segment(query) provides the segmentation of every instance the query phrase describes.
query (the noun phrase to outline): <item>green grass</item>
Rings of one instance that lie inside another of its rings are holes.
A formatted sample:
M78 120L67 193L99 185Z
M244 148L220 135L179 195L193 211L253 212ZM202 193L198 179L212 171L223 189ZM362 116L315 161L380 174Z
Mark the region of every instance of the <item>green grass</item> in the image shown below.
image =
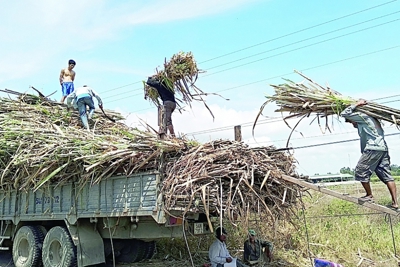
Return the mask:
M229 233L227 241L228 248L232 255L242 258L243 242L245 241L248 228L255 228L260 238L272 241L275 247L274 252L274 262L268 267L279 266L308 267L312 266L311 261L315 258L320 258L341 264L345 267L393 267L398 266L394 254L393 237L397 248L396 255L400 255L400 217L393 216L389 217L367 208L314 191L310 191L310 196L303 197L306 206L305 213L300 210L294 225L278 220L274 225L264 222L256 213L249 223L239 222L236 227L225 221L224 225ZM157 243L158 249L158 258L163 258L167 255L175 259L188 259L189 255L183 239L166 239ZM207 252L210 245L214 240L213 236L204 237L189 237L188 240L190 249L195 259L195 266L200 266L207 261ZM386 187L382 182L372 183L372 187L376 202L383 205L390 203L390 197ZM333 186L329 189L355 196L362 196L364 193L360 183L350 185ZM364 260L359 264L361 259L359 255L370 260ZM394 229L392 237L391 225ZM306 219L305 225L304 215Z
M312 197L305 199L308 207L305 213L307 224L311 256L330 260L341 264L347 267L358 266L380 266L385 267L398 266L397 261L394 257L394 249L393 240L400 240L400 217L390 216L382 214L372 214L377 212L358 205L315 192L311 195ZM388 191L385 185L381 183L372 184L374 196L377 203L384 205L390 203L390 199ZM351 187L337 186L332 189L338 191L345 190L352 195L362 195L362 191L359 184L356 184ZM303 221L302 229L295 234L300 243L307 245L306 236L306 228ZM357 265L360 261L359 252L363 258L367 258L373 261L376 265L371 265L371 262L364 260L361 265ZM396 254L400 254L400 243L396 243ZM392 235L391 226L393 229L393 237Z

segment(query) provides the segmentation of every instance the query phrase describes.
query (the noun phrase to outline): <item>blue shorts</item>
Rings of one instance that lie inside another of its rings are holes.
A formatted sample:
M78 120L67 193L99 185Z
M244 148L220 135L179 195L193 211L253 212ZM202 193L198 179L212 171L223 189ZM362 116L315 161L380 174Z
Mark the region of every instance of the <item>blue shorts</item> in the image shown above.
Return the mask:
M73 82L63 82L62 85L62 95L65 96L69 95L70 94L74 91L74 86Z

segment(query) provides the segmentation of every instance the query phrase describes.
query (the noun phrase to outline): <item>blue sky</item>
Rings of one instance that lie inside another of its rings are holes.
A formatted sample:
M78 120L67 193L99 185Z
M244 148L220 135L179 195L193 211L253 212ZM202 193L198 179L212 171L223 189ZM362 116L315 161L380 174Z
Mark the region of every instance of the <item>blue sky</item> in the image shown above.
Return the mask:
M63 2L48 0L38 1L2 1L0 32L1 44L0 87L21 91L29 90L31 84L46 94L57 93L52 96L59 101L61 94L58 77L70 58L77 61L75 86L87 84L95 89L102 97L105 108L117 110L127 116L127 125L141 127L140 118L156 128L156 110L150 102L143 100L142 82L174 54L180 51L192 52L204 74L200 75L196 85L206 92L216 92L231 100L210 96L206 98L215 116L215 121L201 104L195 104L182 113L176 112L173 117L176 130L200 141L233 138L233 125L242 125L243 138L250 144L285 146L289 130L280 119L257 125L254 140L251 133L251 125L266 95L274 94L269 84L279 84L286 78L296 81L303 79L292 71L297 69L321 84L327 84L344 95L369 99L386 97L378 102L398 108L400 97L389 97L399 93L400 15L400 1L380 1L362 0L346 1L242 0L96 1L92 0ZM315 173L338 172L341 167L354 167L360 154L358 141L339 144L299 149L294 150L300 173L311 175ZM335 119L332 133L322 133L317 124L302 123L298 133L294 133L290 146L297 147L358 138L355 130ZM387 136L393 164L400 164L400 135ZM270 104L264 113L268 117L281 117ZM398 133L392 125L385 124L386 133Z

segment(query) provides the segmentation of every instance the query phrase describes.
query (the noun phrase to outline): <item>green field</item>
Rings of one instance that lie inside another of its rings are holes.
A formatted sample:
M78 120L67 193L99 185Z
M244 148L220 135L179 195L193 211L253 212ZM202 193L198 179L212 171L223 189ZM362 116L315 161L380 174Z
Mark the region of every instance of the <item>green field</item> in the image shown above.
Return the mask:
M264 266L276 266L310 267L314 258L320 258L341 264L345 267L394 267L399 266L396 257L400 255L400 216L389 216L347 201L342 200L314 191L304 192L302 199L305 204L304 213L301 209L294 215L293 224L277 219L274 226L264 223L258 214L253 214L249 222L239 221L235 227L228 222L223 222L229 233L227 242L230 253L241 260L243 253L243 243L246 238L247 229L252 228L256 229L260 238L266 239L274 242L275 247L274 260L271 264ZM145 266L191 266L191 258L195 266L200 266L207 261L208 249L214 238L213 236L195 237L187 236L187 244L185 239L165 239L157 243L157 253L155 258ZM386 186L380 182L371 184L376 203L384 205L390 204L390 197ZM328 187L329 189L355 196L361 196L365 193L359 183Z

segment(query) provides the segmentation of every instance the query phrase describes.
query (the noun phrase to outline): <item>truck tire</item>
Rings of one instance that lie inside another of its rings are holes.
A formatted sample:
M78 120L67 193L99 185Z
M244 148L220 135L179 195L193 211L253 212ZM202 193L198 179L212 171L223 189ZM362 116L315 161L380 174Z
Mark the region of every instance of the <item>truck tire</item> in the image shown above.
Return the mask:
M119 263L126 264L137 262L142 260L144 256L146 246L144 241L136 239L131 239L129 240L124 240L125 245L120 251L120 255L118 255L117 260Z
M43 244L42 259L44 267L57 267L61 266L66 267L73 267L77 266L77 254L75 245L73 243L68 231L65 227L56 226L50 229L46 235Z
M41 231L37 227L33 226L22 226L18 231L14 239L12 251L12 255L15 267L37 267L41 266L42 262L41 257L42 251L43 235Z
M121 251L123 247L124 249L125 244L125 240L113 239L113 242L111 246L111 239L105 239L107 238L103 239L104 247L104 253L106 258L108 257L112 257L112 253L114 248L114 256L117 257L120 255L120 249Z
M40 230L43 235L43 239L44 239L47 233L47 230L44 226L40 225L36 225L38 226L34 226L36 227Z
M143 259L146 260L146 259L150 259L155 255L156 249L156 243L155 241L151 241L149 242L145 242L145 251Z

